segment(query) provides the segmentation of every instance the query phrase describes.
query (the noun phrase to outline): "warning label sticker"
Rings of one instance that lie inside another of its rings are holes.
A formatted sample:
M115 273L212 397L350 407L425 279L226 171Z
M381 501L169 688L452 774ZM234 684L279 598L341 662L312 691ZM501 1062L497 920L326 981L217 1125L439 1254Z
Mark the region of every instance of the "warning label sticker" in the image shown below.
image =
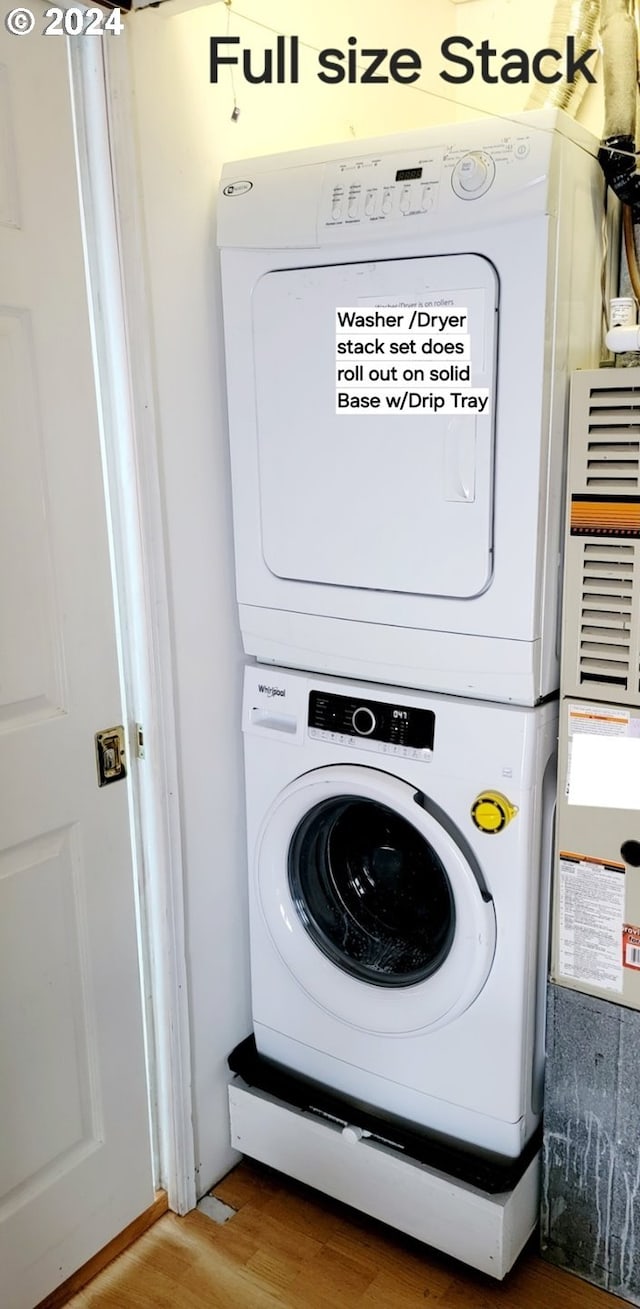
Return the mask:
M567 771L565 793L569 798L571 788L573 741L574 736L581 734L605 737L626 737L630 731L631 716L629 711L608 706L593 705L582 703L568 703L568 734Z
M559 937L558 968L560 974L605 990L621 992L623 987L621 940L624 915L625 883L625 864L561 850L559 857Z
M601 706L583 703L570 703L568 707L569 717L569 735L579 732L602 735L625 735L629 730L631 712L617 707Z

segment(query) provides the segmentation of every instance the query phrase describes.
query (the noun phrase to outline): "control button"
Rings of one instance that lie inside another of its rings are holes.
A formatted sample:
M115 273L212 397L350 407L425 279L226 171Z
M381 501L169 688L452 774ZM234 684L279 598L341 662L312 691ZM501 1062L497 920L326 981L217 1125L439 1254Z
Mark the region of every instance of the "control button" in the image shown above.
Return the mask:
M382 214L387 215L391 212L393 203L392 191L385 191L382 202Z
M433 194L430 187L423 187L421 206L423 212L427 212L432 208L433 200Z
M481 156L468 155L460 164L458 170L458 179L460 188L465 191L474 192L481 189L486 182L488 174L487 164Z
M350 197L348 203L348 208L347 212L350 219L358 218L359 199L361 198L357 194L356 196Z
M411 191L410 187L404 187L401 193L399 206L402 213L408 213L411 207Z
M530 149L530 145L528 140L522 140L516 142L514 149L514 153L516 157L522 159L528 156Z
M512 804L502 792L487 790L479 795L474 802L471 809L471 817L476 826L485 833L496 834L504 829L518 812L518 808Z
M452 188L457 196L463 199L469 200L478 198L489 190L495 178L495 164L490 155L480 151L474 151L464 156L455 166L452 173Z
M376 719L372 710L367 706L360 706L354 710L352 717L352 726L357 734L363 736L369 736L375 730L376 724Z
M337 200L333 202L332 211L332 218L335 222L340 219L342 215L342 200Z
M374 214L376 201L377 192L375 190L371 190L366 193L364 213L365 212L365 216L370 217Z

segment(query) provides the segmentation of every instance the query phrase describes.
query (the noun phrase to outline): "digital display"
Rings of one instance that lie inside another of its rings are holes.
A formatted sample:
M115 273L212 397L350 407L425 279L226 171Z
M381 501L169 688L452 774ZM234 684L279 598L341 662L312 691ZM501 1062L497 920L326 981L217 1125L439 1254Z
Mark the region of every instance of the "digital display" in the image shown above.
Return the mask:
M435 715L433 711L400 704L393 704L372 700L362 700L330 693L311 691L309 699L308 726L323 731L347 735L355 738L362 737L407 748L434 750Z
M422 178L422 167L409 168L401 169L396 172L395 179L397 181L403 181L416 180Z

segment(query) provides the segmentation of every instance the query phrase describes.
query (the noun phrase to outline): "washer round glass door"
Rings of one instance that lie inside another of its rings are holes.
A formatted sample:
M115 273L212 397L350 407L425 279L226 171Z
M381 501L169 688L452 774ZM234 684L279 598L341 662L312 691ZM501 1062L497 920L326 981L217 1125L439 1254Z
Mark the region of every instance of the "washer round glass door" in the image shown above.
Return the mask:
M301 819L290 842L288 860L289 888L299 917L316 946L345 973L377 986L405 986L422 981L439 969L451 947L455 929L455 903L445 868L429 840L395 810L372 800L344 794L321 801Z
M281 793L264 822L258 842L255 888L271 940L299 985L329 1012L361 1029L388 1034L426 1030L451 1020L470 1005L488 977L495 948L495 913L474 854L449 819L409 784L378 770L350 765L318 769L299 778Z

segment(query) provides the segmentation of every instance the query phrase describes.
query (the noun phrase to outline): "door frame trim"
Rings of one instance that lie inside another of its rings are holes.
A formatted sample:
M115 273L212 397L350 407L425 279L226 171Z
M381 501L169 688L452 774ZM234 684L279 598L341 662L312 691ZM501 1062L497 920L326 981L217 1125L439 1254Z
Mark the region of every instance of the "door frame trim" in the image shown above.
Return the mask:
M134 856L136 869L141 982L144 1008L155 1185L166 1190L170 1209L182 1215L196 1206L195 1148L192 1109L192 1079L177 732L174 704L175 679L158 446L150 320L135 147L130 122L131 85L125 37L118 40L68 42L79 174L82 194L82 218L101 433L122 680L127 716ZM136 726L144 724L144 758L136 754Z

